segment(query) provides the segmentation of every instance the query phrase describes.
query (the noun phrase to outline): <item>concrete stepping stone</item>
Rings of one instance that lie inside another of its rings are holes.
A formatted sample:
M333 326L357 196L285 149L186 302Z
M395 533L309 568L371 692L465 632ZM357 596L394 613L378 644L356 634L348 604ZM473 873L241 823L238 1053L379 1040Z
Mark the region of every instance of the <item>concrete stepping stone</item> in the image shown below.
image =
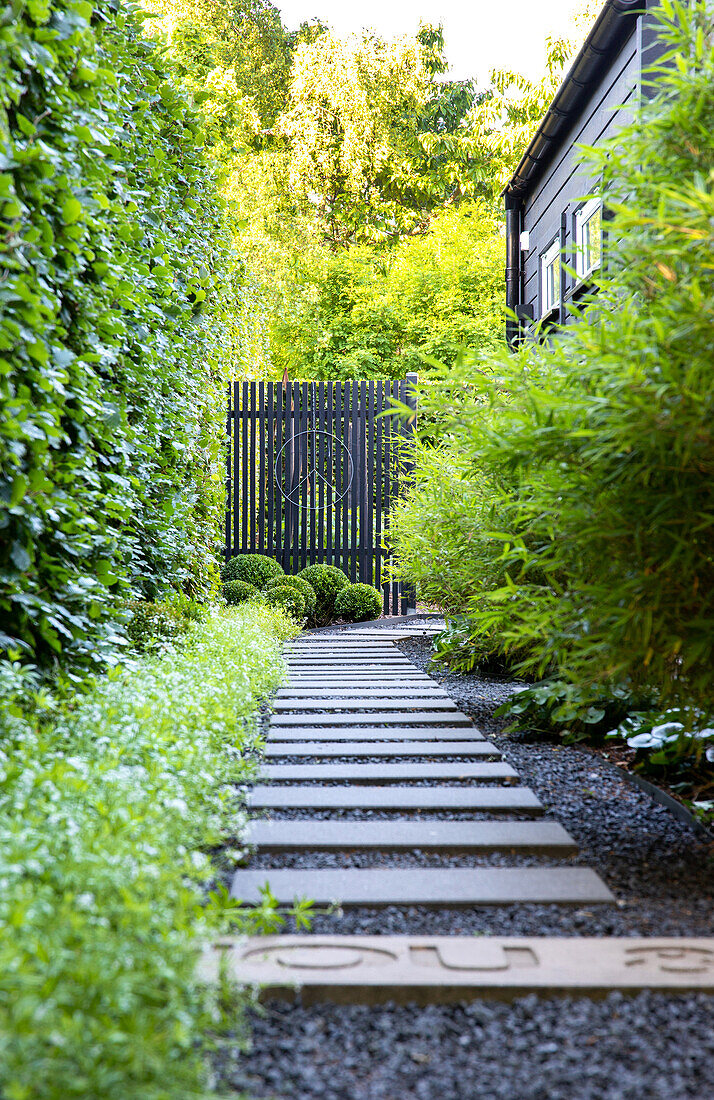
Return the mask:
M324 711L341 710L363 711L379 709L383 710L408 712L412 709L434 711L455 711L459 709L452 699L445 695L430 697L419 696L405 699L393 699L377 697L351 697L344 695L334 694L320 698L304 698L274 699L273 704L274 712L315 710Z
M314 667L323 667L327 666L336 668L359 665L386 668L395 667L393 668L406 667L415 668L407 658L397 652L388 655L353 652L336 655L332 654L296 654L287 656L287 662L289 666Z
M388 811L415 810L425 811L446 809L514 813L539 815L545 810L534 793L526 787L392 786L361 786L353 788L345 786L324 787L314 786L273 786L257 785L248 792L247 803L252 809L311 809L364 810L375 809Z
M438 763L324 764L282 764L262 766L258 778L262 782L300 782L314 780L320 782L384 783L410 780L461 780L472 779L484 782L518 778L518 773L511 765L501 762L473 763Z
M291 994L306 1004L325 1002L375 1004L393 1001L401 1003L445 1003L490 997L504 1000L535 994L549 997L566 992L574 996L602 997L610 991L714 992L714 938L644 938L359 936L288 936L224 937L205 946L197 971L200 981L217 984L223 966L229 979L246 986L260 986L262 999Z
M409 685L405 684L386 683L382 686L364 684L355 686L352 682L346 682L341 691L338 685L323 687L311 687L292 686L280 689L274 698L281 699L323 698L332 699L341 695L359 694L360 697L370 698L392 698L396 695L421 697L432 696L445 699L449 698L443 690L435 686L420 684Z
M329 670L325 672L314 671L294 672L290 678L290 683L320 683L324 684L337 683L414 683L437 684L438 680L433 680L423 672L412 671L408 669L400 670L395 676L394 672L386 672L382 669L373 669L367 673L359 670L344 669L340 672Z
M417 756L421 757L456 756L468 756L482 758L501 758L501 752L496 746L486 741L477 742L463 741L442 743L432 742L425 744L419 741L395 742L353 741L349 742L276 742L268 741L264 751L265 758L292 756L332 757L336 756L357 757L361 756L374 757L402 757Z
M399 652L393 643L388 641L363 639L339 643L302 643L289 646L284 649L285 654L291 655L296 653L313 655L322 654L357 652L374 653L380 655L386 653L391 654Z
M414 711L402 709L401 711L355 712L348 714L335 713L295 714L274 714L270 721L270 729L280 726L333 725L343 725L358 726L362 724L373 723L381 725L438 725L442 723L451 725L471 726L471 720L459 711Z
M231 896L248 903L260 902L260 889L267 883L280 904L289 904L299 897L307 897L319 905L339 904L343 906L462 906L535 903L544 904L592 904L614 902L614 897L602 880L593 870L583 867L560 867L456 868L445 869L380 869L298 870L290 869L265 871L237 870L232 879Z
M575 841L560 824L550 821L420 821L398 820L389 821L299 820L268 819L251 821L245 842L265 850L281 851L374 849L383 851L422 850L451 852L472 851L488 852L517 850L519 854L538 854L565 857L575 854L578 850Z
M372 741L377 745L381 742L412 742L419 741L430 744L439 743L460 742L467 736L472 741L484 741L483 735L474 727L448 727L416 728L407 726L363 727L356 728L352 726L326 728L300 726L296 729L289 726L271 725L268 735L268 744L276 741L287 742L301 742L305 740L328 742L349 742L356 738L363 742Z

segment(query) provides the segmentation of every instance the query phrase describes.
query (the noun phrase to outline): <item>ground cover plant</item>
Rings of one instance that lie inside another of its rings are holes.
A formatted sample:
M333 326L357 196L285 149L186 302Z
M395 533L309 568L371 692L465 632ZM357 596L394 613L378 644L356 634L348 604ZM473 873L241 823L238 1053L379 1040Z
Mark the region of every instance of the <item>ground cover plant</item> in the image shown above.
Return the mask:
M237 609L214 610L204 623L195 624L183 646L129 662L98 679L85 694L61 701L38 689L33 670L16 662L0 664L0 684L6 704L0 715L0 829L2 857L0 920L6 933L0 940L0 1094L15 1100L66 1100L71 1097L135 1100L203 1096L207 1089L199 1045L202 1034L220 1023L216 1005L193 977L200 941L227 926L221 898L207 906L207 890L215 872L207 853L239 835L243 813L235 784L249 781L254 767L244 753L257 736L252 715L260 699L278 685L284 672L279 643L296 629L279 611L252 603ZM271 928L274 915L266 908L264 927ZM251 927L234 911L237 929Z
M667 52L656 73L656 95L635 122L590 155L594 176L601 173L608 210L605 266L593 279L596 296L581 306L579 320L562 337L529 344L516 355L467 360L451 374L472 386L477 397L450 419L448 440L433 461L454 465L464 483L452 491L456 515L446 522L445 553L432 549L421 577L415 562L420 528L433 533L448 487L445 475L436 488L420 482L390 532L401 552L405 579L457 597L445 606L464 614L460 639L451 639L463 662L477 661L495 646L512 669L531 680L546 676L575 685L583 711L624 685L636 695L652 693L660 710L674 703L711 712L714 653L714 560L711 550L714 523L712 325L714 266L711 261L712 181L714 177L714 47L706 4L666 1L658 11ZM479 503L479 486L488 486L489 506Z
M153 600L175 590L203 600L216 586L217 572L212 548L221 501L220 448L225 386L236 354L232 318L241 289L231 256L231 238L213 174L202 147L201 118L179 89L167 62L144 34L141 9L122 0L49 0L11 5L0 22L0 612L0 648L21 647L44 667L58 658L95 662L116 649L116 614L128 595Z

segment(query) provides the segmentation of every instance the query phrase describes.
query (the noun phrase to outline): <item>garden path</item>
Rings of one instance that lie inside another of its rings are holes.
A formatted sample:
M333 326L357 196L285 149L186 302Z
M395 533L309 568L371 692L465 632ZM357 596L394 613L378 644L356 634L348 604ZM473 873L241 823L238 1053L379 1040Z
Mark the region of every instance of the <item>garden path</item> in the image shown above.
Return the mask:
M259 784L249 794L249 806L259 813L250 826L249 843L255 847L261 867L236 870L231 893L246 902L256 902L266 881L281 904L302 896L342 910L385 907L568 906L613 905L615 898L595 870L577 863L577 844L500 754L438 684L398 651L396 641L429 628L383 627L301 636L288 649L290 681L275 697ZM573 989L711 987L714 958L713 942L595 938L427 936L283 936L240 943L220 941L203 958L204 971L211 975L224 954L238 980L283 987L298 983L306 996L370 1000L396 998L447 1000L486 990Z

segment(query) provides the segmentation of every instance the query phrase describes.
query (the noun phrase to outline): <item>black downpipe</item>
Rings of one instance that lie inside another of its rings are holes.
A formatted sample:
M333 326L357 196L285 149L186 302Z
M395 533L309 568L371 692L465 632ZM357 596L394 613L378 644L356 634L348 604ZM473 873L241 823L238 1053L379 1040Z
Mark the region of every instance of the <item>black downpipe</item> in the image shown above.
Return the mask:
M560 275L559 286L559 324L563 327L567 322L566 296L567 286L567 276L566 272L567 258L567 226L568 212L564 210L561 214L560 229L560 258L559 271Z
M522 206L519 197L508 192L505 197L506 209L506 303L508 310L515 314L520 301L521 265L520 235L521 231ZM513 348L518 346L520 334L520 325L516 317L508 315L506 323L506 337L508 345Z

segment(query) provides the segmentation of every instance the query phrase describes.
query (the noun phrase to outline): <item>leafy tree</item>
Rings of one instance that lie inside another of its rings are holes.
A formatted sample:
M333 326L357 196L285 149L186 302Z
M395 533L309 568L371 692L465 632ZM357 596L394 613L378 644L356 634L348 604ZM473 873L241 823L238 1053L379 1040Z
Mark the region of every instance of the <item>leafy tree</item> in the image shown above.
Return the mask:
M580 320L558 339L491 361L492 379L485 373L468 375L483 400L463 406L451 429L469 460L471 478L490 477L498 487L499 526L491 526L488 538L506 573L505 582L482 599L477 582L465 608L471 616L473 639L497 625L502 649L526 652L523 668L537 673L554 668L582 686L625 681L710 708L714 700L711 671L714 660L714 449L711 425L714 418L711 305L714 295L711 230L714 208L710 183L714 176L714 42L706 1L665 0L658 12L668 52L657 70L657 95L633 124L589 155L602 175L613 220L608 225L607 269L596 276L597 299L583 308Z
M278 9L268 0L147 0L148 6L162 16L162 29L181 74L196 92L230 84L237 100L249 99L259 121L259 128L270 129L283 106L288 86L293 44L290 35L284 29Z
M406 239L387 252L361 245L337 253L316 249L293 267L282 308L274 311L269 334L274 366L280 373L287 368L289 375L322 378L403 377L406 372L428 370L425 357L452 364L464 344L493 350L502 342L504 313L502 302L503 239L497 233L497 223L483 203L465 203L437 214L425 236Z
M342 41L328 32L297 48L288 105L277 126L290 145L290 186L299 199L313 207L327 241L333 248L359 241L381 243L427 229L431 210L474 193L484 171L474 160L468 136L461 126L472 93L469 85L451 85L439 92L435 77L444 69L442 32L423 27L418 37L388 43L369 33Z

